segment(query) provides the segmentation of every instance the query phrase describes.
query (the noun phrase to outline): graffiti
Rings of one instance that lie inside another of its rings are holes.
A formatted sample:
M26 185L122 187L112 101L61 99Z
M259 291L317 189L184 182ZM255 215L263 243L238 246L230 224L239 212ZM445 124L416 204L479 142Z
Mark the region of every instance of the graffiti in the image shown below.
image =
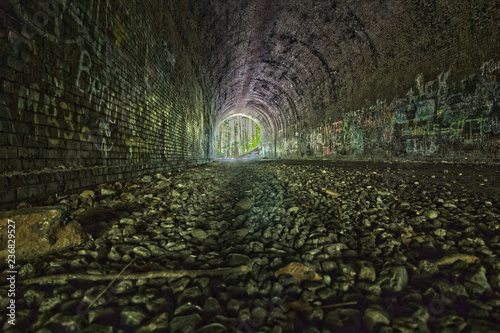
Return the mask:
M465 116L459 113L453 112L453 113L448 111L442 112L440 109L438 116L439 117L441 117L441 122L444 127L448 126L453 123L463 121L466 119Z
M482 123L486 120L485 118L471 119L464 119L456 118L458 120L451 122L450 126L445 128L441 128L440 133L445 138L455 141L464 141L464 143L472 143L475 139L477 137L479 141L483 140L483 129ZM472 133L478 131L479 131L478 136Z
M370 113L366 114L365 115L362 124L363 124L362 127L365 128L375 128L375 123L373 119L373 115Z
M440 144L448 143L453 145L453 151L473 145L479 147L492 147L488 152L498 152L495 145L489 145L488 142L497 140L500 133L500 123L497 115L500 110L500 83L497 75L488 74L500 70L500 63L492 60L481 65L481 74L472 75L449 86L448 81L452 69L441 72L433 81L426 81L421 73L415 77L415 86L408 91L405 99L395 98L390 104L383 100L377 100L377 104L352 111L338 111L345 115L343 120L328 123L318 128L321 144L317 144L318 140L314 141L315 135L310 134L309 146L323 157L341 152L368 153L374 148L395 149L401 152L430 156L438 152ZM333 141L330 128L333 124ZM442 153L452 151L443 148Z
M393 121L393 114L390 107L386 104L386 100L382 101L377 100L377 105L380 109L379 113L380 115L379 120L380 118L380 123L383 125L387 125L392 123Z
M387 142L391 141L392 137L392 127L390 126L388 126L384 128L382 132L383 134L383 138L385 142Z
M466 118L481 114L490 114L493 106L493 103L481 100L477 95L460 95L454 96L448 98L448 104L447 108L456 113L462 114Z
M74 139L77 133L80 141L89 142L90 138L89 128L83 124L88 121L88 117L80 113L76 115L72 112L66 102L56 102L56 97L52 97L46 94L41 93L38 84L32 83L29 87L23 86L19 87L17 108L20 116L25 112L33 113L34 133L35 137L47 137L49 145L58 145L61 138L68 139Z
M446 72L442 72L442 73L438 75L437 80L433 80L428 82L425 82L422 74L417 75L415 79L417 91L416 95L412 88L406 93L410 103L417 101L419 99L441 96L446 95L448 91L447 80L451 73L451 69Z
M320 151L321 139L321 131L322 130L318 129L314 131L313 130L310 134L310 146L312 151L316 153L315 155L318 157L322 156L321 155Z
M38 111L38 104L40 100L39 86L35 82L29 87L32 89L28 89L25 85L20 87L18 93L18 112L20 119L23 115L23 111L27 109L32 109L36 114Z
M491 73L495 71L500 69L500 60L499 60L495 62L492 58L490 61L484 62L480 68L481 72L481 75L483 75L486 73Z
M141 155L145 155L150 154L153 150L153 141L149 139L148 140L141 138L138 136L133 136L125 140L125 146L129 147L129 150L131 154L135 152L136 153L135 157L131 156L130 159L138 163L141 159ZM109 147L102 145L101 144L101 148L109 149Z
M434 100L430 99L432 100L427 100L419 101L415 103L416 109L415 120L418 121L424 121L429 119L433 116L435 108L435 104Z
M496 117L489 120L487 120L483 122L483 126L482 128L484 133L489 133L500 134L500 123L498 119L498 117Z
M331 123L327 124L328 131L327 138L327 143L328 149L330 153L333 153L333 124L330 122Z
M358 129L355 129L351 128L349 135L350 148L353 152L362 153L364 152L364 138L362 130Z
M92 61L89 53L87 50L83 50L80 55L78 69L77 76L75 84L77 88L79 88L81 92L84 92L84 90L81 86L81 76L82 72L87 74L89 78L88 88L86 89L91 89L92 85L92 77L90 71L90 70L92 66Z
M78 70L75 85L82 93L88 93L89 97L88 98L89 103L94 103L97 111L102 112L108 117L108 121L112 123L116 123L116 119L110 116L112 112L117 113L118 103L115 92L114 91L110 92L107 84L101 82L101 80L98 75L92 73L92 61L89 52L83 49L80 55ZM109 77L109 72L104 72L105 83Z
M98 130L97 129L97 134L102 137L101 141L96 144L95 142L94 145L101 153L103 153L104 160L108 159L108 154L112 149L114 144L109 144L108 141L110 138L112 134L111 127L111 123L109 119L105 118L106 119L101 119L97 120Z
M89 36L88 28L84 23L83 19L84 15L81 11L72 1L64 0L49 0L38 2L39 10L31 16L25 12L21 6L17 15L23 19L24 23L20 32L10 30L8 38L17 57L20 53L23 45L28 45L30 52L35 53L36 50L32 41L36 36L40 36L49 41L55 43L75 44L82 45L84 38ZM68 12L78 27L78 36L74 38L61 39L61 29L60 27L63 16Z
M408 121L407 114L407 108L411 107L410 105L407 107L407 106L396 109L395 114L395 120L396 124L404 124Z
M414 139L407 139L406 142L406 151L407 153L411 153L425 155L431 155L435 153L437 151L438 147L434 140L420 140L416 139L412 138Z

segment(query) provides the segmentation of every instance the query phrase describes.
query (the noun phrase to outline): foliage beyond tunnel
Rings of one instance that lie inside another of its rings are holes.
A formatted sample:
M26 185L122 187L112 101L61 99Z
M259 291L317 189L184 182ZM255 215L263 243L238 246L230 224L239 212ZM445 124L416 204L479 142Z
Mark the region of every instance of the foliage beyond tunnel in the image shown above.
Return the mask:
M252 119L242 116L234 116L228 118L222 122L218 129L216 138L217 144L217 158L233 158L243 154L255 148L259 145L261 137L261 129Z

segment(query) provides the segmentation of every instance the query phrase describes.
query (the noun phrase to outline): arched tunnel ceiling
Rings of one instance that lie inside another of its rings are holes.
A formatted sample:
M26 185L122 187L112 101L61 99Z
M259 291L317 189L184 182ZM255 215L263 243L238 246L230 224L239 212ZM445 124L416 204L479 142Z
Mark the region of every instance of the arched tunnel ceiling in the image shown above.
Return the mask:
M318 119L339 111L339 102L361 105L363 101L356 101L356 89L364 85L375 95L383 90L397 90L404 82L380 81L381 76L390 76L396 71L402 71L416 60L442 49L451 48L446 44L453 37L458 46L462 20L482 15L479 19L492 26L498 16L493 6L480 2L433 0L388 1L364 0L237 0L199 0L195 1L174 1L168 4L176 25L194 64L198 68L218 121L232 114L244 112L273 129L279 129L301 121L306 122L312 115ZM407 84L415 77L410 75Z

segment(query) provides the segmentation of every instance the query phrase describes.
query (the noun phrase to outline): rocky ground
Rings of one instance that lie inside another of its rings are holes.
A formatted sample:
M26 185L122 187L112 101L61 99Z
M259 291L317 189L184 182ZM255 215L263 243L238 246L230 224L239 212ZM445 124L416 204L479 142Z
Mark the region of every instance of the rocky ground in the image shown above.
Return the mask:
M5 313L0 319L0 327L7 332L264 332L500 332L500 178L498 166L467 166L444 164L283 161L235 161L213 163L175 173L146 176L133 182L106 184L78 195L56 197L46 204L68 206L70 220L77 220L91 236L88 241L63 253L43 257L18 266L17 282L16 327L9 326ZM0 308L9 306L8 286L0 287ZM81 272L80 278L58 280L48 276ZM94 281L83 278L121 273L120 278ZM52 282L25 284L27 278L44 277Z

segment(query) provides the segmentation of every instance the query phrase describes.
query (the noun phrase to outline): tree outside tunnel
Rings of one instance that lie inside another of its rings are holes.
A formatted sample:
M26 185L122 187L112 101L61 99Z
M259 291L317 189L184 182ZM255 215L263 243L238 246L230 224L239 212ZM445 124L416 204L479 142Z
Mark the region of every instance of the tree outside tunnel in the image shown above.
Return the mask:
M235 158L259 146L261 138L261 128L251 119L241 115L239 116L232 116L224 120L218 128L216 138L217 150L216 148L217 158Z

